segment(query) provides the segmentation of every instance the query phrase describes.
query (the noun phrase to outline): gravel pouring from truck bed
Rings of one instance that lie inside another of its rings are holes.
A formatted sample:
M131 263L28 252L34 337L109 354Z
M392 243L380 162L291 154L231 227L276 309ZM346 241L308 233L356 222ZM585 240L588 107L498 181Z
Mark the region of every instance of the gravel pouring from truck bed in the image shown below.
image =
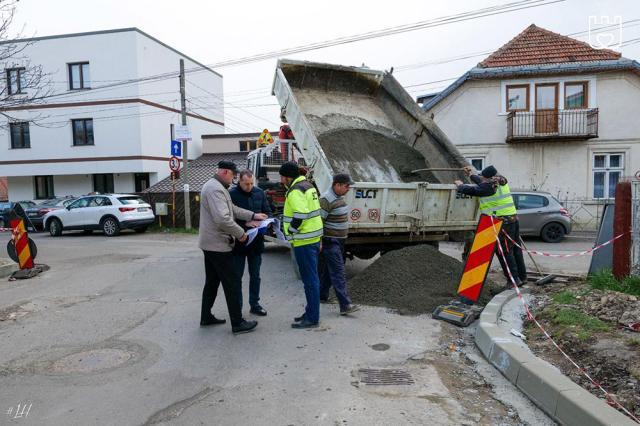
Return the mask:
M409 146L401 140L388 137L374 131L363 129L343 129L324 133L318 136L318 141L330 162L335 172L348 172L355 181L395 183L408 182L422 182L439 183L432 173L426 171L410 173L415 170L427 168L428 166L422 154Z
M455 297L463 267L461 262L440 252L431 245L423 244L404 248L389 252L383 255L363 271L349 280L349 293L354 302L367 305L382 306L397 310L401 314L416 314L431 313L437 306L448 303ZM478 303L485 304L490 300L491 296L501 290L497 285L487 280Z

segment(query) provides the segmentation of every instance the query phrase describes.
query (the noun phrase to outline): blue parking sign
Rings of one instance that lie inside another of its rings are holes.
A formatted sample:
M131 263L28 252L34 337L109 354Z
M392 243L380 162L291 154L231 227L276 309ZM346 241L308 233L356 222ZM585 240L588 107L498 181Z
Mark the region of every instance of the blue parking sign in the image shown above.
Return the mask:
M171 142L171 156L175 156L180 157L182 156L182 145L181 141L173 140Z

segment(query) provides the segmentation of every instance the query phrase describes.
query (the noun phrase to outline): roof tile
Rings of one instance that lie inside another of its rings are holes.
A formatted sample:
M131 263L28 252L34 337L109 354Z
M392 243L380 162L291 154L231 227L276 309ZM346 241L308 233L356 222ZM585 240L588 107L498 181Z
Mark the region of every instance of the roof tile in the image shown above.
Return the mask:
M241 169L246 168L248 152L233 152L229 153L204 154L200 157L189 162L189 184L190 192L201 192L202 188L207 181L213 177L217 169L218 162L223 160L228 161L232 161ZM172 192L172 186L171 177L167 177L144 191L152 193L168 193ZM182 172L180 178L175 181L175 185L176 191L180 191L185 183Z
M511 40L477 65L482 68L489 68L558 63L615 60L621 57L620 53L607 49L595 49L588 44L536 26L532 24Z

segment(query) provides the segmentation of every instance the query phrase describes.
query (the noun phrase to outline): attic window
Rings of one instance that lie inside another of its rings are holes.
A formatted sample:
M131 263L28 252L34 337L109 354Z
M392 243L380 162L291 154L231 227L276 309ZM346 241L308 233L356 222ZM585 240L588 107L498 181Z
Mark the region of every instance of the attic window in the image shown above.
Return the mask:
M506 88L506 112L519 111L529 111L529 85L507 85Z

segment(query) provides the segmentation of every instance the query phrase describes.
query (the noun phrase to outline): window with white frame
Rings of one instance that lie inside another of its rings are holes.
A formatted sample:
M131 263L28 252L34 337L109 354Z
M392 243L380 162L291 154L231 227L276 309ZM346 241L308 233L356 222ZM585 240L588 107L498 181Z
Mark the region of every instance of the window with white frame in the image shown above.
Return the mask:
M624 173L624 153L595 153L593 156L593 198L597 199L604 198L614 198L616 186L618 182Z
M465 159L478 171L481 171L484 167L484 161L485 161L484 157L469 157Z

